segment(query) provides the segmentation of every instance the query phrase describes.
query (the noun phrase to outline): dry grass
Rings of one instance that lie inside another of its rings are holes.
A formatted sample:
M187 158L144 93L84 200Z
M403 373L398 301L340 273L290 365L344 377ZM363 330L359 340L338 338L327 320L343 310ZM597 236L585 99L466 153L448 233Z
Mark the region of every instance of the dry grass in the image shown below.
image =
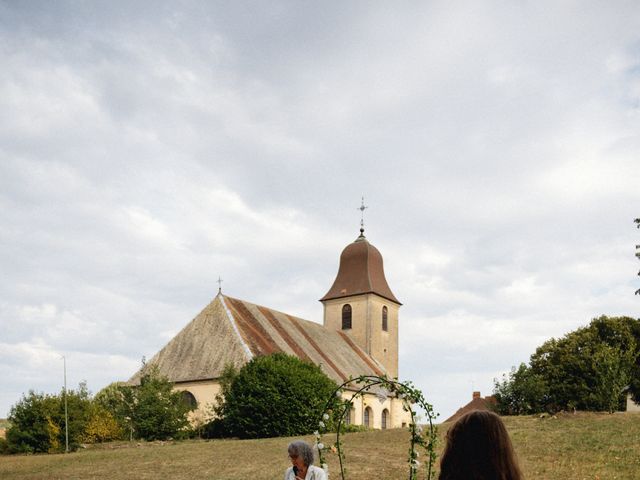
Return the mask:
M287 464L286 447L289 439L278 438L258 440L227 440L132 444L122 443L99 446L68 455L49 455L0 457L0 478L5 479L163 479L263 480L280 479ZM530 479L635 479L640 477L640 414L579 414L543 419L531 417L514 417L505 419L526 477ZM347 434L344 441L349 480L395 479L406 478L407 431L399 430ZM335 454L329 459L332 478L337 479L337 460ZM441 436L447 425L441 427Z

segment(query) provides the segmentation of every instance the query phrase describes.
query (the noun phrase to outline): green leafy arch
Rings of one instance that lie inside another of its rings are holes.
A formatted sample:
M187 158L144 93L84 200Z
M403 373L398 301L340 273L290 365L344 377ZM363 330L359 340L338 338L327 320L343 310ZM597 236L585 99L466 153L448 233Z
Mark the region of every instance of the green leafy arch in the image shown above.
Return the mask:
M410 413L411 421L409 425L410 437L410 442L408 454L408 480L417 480L420 469L419 449L423 450L427 459L424 465L424 479L431 480L434 476L434 466L436 458L437 428L433 422L438 415L434 413L432 405L426 402L421 391L413 386L412 382L400 382L396 380L391 380L383 376L363 375L345 382L336 388L332 395L328 400L321 418L318 423L320 428L315 432L320 463L326 470L325 453L328 448L322 442L322 435L326 430L331 411L335 408L335 397L342 399L343 391L348 388L355 392L349 399L340 403L337 413L336 438L335 447L339 460L341 479L346 480L343 448L341 440L341 432L345 417L352 407L355 399L369 392L372 388L377 387L384 393L380 393L379 397L395 396L403 401L403 409ZM421 426L416 424L416 414L412 405L417 405L423 409L427 418L427 428L423 430Z

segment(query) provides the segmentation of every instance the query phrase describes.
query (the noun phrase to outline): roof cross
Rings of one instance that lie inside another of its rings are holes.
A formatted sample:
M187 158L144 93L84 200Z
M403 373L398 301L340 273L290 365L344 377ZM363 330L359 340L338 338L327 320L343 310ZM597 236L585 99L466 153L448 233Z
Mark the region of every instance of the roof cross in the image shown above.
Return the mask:
M218 281L217 279L216 283L218 283L219 287L218 292L220 295L221 291L221 285L223 281L220 277L219 275Z
M361 234L364 233L364 210L368 208L368 206L365 206L364 201L364 197L362 197L362 199L361 206L357 209L361 211L361 226L360 230Z

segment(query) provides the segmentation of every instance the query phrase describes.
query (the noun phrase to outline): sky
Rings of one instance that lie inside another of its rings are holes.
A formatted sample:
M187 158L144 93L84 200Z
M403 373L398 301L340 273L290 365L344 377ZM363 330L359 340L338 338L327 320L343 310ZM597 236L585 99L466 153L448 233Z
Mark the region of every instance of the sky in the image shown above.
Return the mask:
M341 250L358 236L361 197L365 198L365 234L383 255L388 283L400 302L400 378L413 381L444 420L470 400L474 389L490 395L494 380L529 357L546 339L562 336L601 315L640 317L638 262L634 254L640 235L632 220L640 215L640 5L635 1L285 2L128 2L0 2L0 418L30 389L54 394L63 387L63 355L70 389L84 380L93 393L114 381L127 379L215 297L221 276L223 293L321 323L321 299L335 279Z

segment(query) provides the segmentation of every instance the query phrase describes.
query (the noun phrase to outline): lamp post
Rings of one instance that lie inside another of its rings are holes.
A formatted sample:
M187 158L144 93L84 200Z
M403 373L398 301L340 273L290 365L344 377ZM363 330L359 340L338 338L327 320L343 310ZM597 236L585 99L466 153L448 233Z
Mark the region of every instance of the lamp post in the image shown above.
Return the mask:
M63 359L64 377L64 399L65 421L65 453L69 453L69 446L68 423L68 416L67 393L67 388L66 365L66 358L63 354L62 359Z

